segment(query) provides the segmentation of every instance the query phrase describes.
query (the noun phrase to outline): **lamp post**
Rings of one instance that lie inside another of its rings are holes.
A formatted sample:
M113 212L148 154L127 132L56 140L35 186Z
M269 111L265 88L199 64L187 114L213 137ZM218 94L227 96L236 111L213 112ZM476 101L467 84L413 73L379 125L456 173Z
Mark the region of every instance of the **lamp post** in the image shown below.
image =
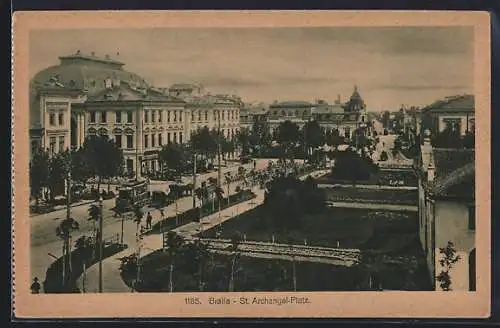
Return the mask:
M101 195L99 198L99 229L99 293L103 293L103 281L102 271L103 249L103 199Z

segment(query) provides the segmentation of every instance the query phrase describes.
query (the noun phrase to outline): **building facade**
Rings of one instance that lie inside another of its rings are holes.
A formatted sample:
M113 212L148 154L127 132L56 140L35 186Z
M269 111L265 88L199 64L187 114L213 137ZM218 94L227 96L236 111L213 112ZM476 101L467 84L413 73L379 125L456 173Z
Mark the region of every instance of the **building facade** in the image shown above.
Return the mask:
M102 59L93 53L85 55L78 51L72 55L60 57L60 64L45 69L37 73L30 82L30 140L32 153L46 148L52 155L70 148L78 148L82 146L86 137L90 135L108 135L123 151L125 161L124 165L126 172L139 176L147 172L154 172L160 169L158 154L162 146L170 142L184 143L190 140L191 134L197 129L206 125L211 129L220 127L225 136L232 139L239 129L239 110L242 104L240 99L235 96L205 94L202 85L176 84L167 89L159 89L149 85L141 76L123 69L124 63L106 56Z
M315 120L326 130L337 130L340 136L347 138L352 138L356 132L368 135L371 126L367 118L366 106L358 90L356 85L352 94L347 102L342 103L340 94L334 103L330 104L323 100L318 100L314 102L300 101L293 101L275 102L269 106L268 122L272 131L276 129L281 123L287 120L297 124L300 128L308 121Z
M434 136L448 129L453 132L457 132L461 137L468 133L474 133L475 129L475 97L472 95L459 95L448 97L442 100L439 100L428 106L422 109L421 118L423 127L422 131L428 128Z
M476 217L475 212L475 179L474 150L466 149L443 149L433 148L430 139L430 133L427 129L420 155L416 160L416 167L418 178L419 202L419 219L420 241L426 258L430 279L436 290L442 290L437 277L444 269L440 263L443 256L439 250L447 247L448 242L452 242L456 253L460 258L450 271L451 289L455 291L474 291L476 284L475 234Z

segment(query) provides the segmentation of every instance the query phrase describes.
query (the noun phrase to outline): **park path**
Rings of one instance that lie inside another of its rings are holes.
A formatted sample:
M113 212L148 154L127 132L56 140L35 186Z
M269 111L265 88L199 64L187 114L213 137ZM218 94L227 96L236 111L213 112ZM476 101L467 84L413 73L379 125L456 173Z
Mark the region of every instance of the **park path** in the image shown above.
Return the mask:
M202 230L207 230L212 228L219 224L231 219L262 204L264 200L264 190L255 187L251 190L256 194L256 198L232 206L203 218L200 223L194 222L188 223L173 230L181 236L185 238L191 238ZM125 241L130 247L127 249L103 260L103 292L120 292L125 293L131 291L131 288L125 284L120 275L119 267L120 265L120 258L133 254L136 250L135 245L135 240L129 242ZM163 247L162 242L162 236L159 234L142 237L141 258ZM96 264L87 269L86 274L85 289L87 293L94 293L98 292L98 280L99 275L98 264ZM325 174L324 170L320 171L316 171L302 177L302 179L310 175L316 177ZM152 215L153 217L153 226L159 219L159 212L155 211ZM83 275L77 281L77 285L81 290ZM231 189L231 194L235 193L235 189ZM173 204L168 207L176 205Z

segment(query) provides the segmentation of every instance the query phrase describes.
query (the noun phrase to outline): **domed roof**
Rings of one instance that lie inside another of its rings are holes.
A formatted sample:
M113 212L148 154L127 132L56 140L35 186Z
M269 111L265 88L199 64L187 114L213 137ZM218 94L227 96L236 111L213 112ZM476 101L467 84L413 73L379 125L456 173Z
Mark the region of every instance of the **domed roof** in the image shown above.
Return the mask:
M79 90L87 90L89 94L97 93L105 88L105 80L108 78L115 79L142 87L149 87L144 79L137 74L129 72L123 69L123 63L106 57L105 59L94 56L96 55L87 56L81 55L78 51L75 55L60 57L60 64L46 68L35 75L30 82L33 88L38 89L38 87L55 86L66 89Z
M357 86L354 86L354 90L352 96L351 94L350 100L346 103L344 107L346 111L351 112L357 112L362 110L365 108L365 104L358 90Z

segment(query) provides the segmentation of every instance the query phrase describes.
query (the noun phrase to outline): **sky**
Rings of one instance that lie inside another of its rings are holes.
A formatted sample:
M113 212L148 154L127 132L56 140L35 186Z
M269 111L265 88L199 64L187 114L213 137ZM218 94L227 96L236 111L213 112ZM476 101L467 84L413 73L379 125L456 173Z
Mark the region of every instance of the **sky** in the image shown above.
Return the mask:
M83 55L93 52L98 56L109 56L125 63L124 69L138 74L156 87L167 87L175 83L203 83L205 90L214 93L238 94L244 102L266 102L290 100L313 101L318 98L333 102L340 94L342 101L347 101L356 84L369 110L374 111L399 108L403 104L410 106L425 106L442 97L473 92L473 29L468 27L310 27L305 28L185 28L127 29L37 30L30 33L30 76L51 65L57 65L59 56L73 54L79 49Z

